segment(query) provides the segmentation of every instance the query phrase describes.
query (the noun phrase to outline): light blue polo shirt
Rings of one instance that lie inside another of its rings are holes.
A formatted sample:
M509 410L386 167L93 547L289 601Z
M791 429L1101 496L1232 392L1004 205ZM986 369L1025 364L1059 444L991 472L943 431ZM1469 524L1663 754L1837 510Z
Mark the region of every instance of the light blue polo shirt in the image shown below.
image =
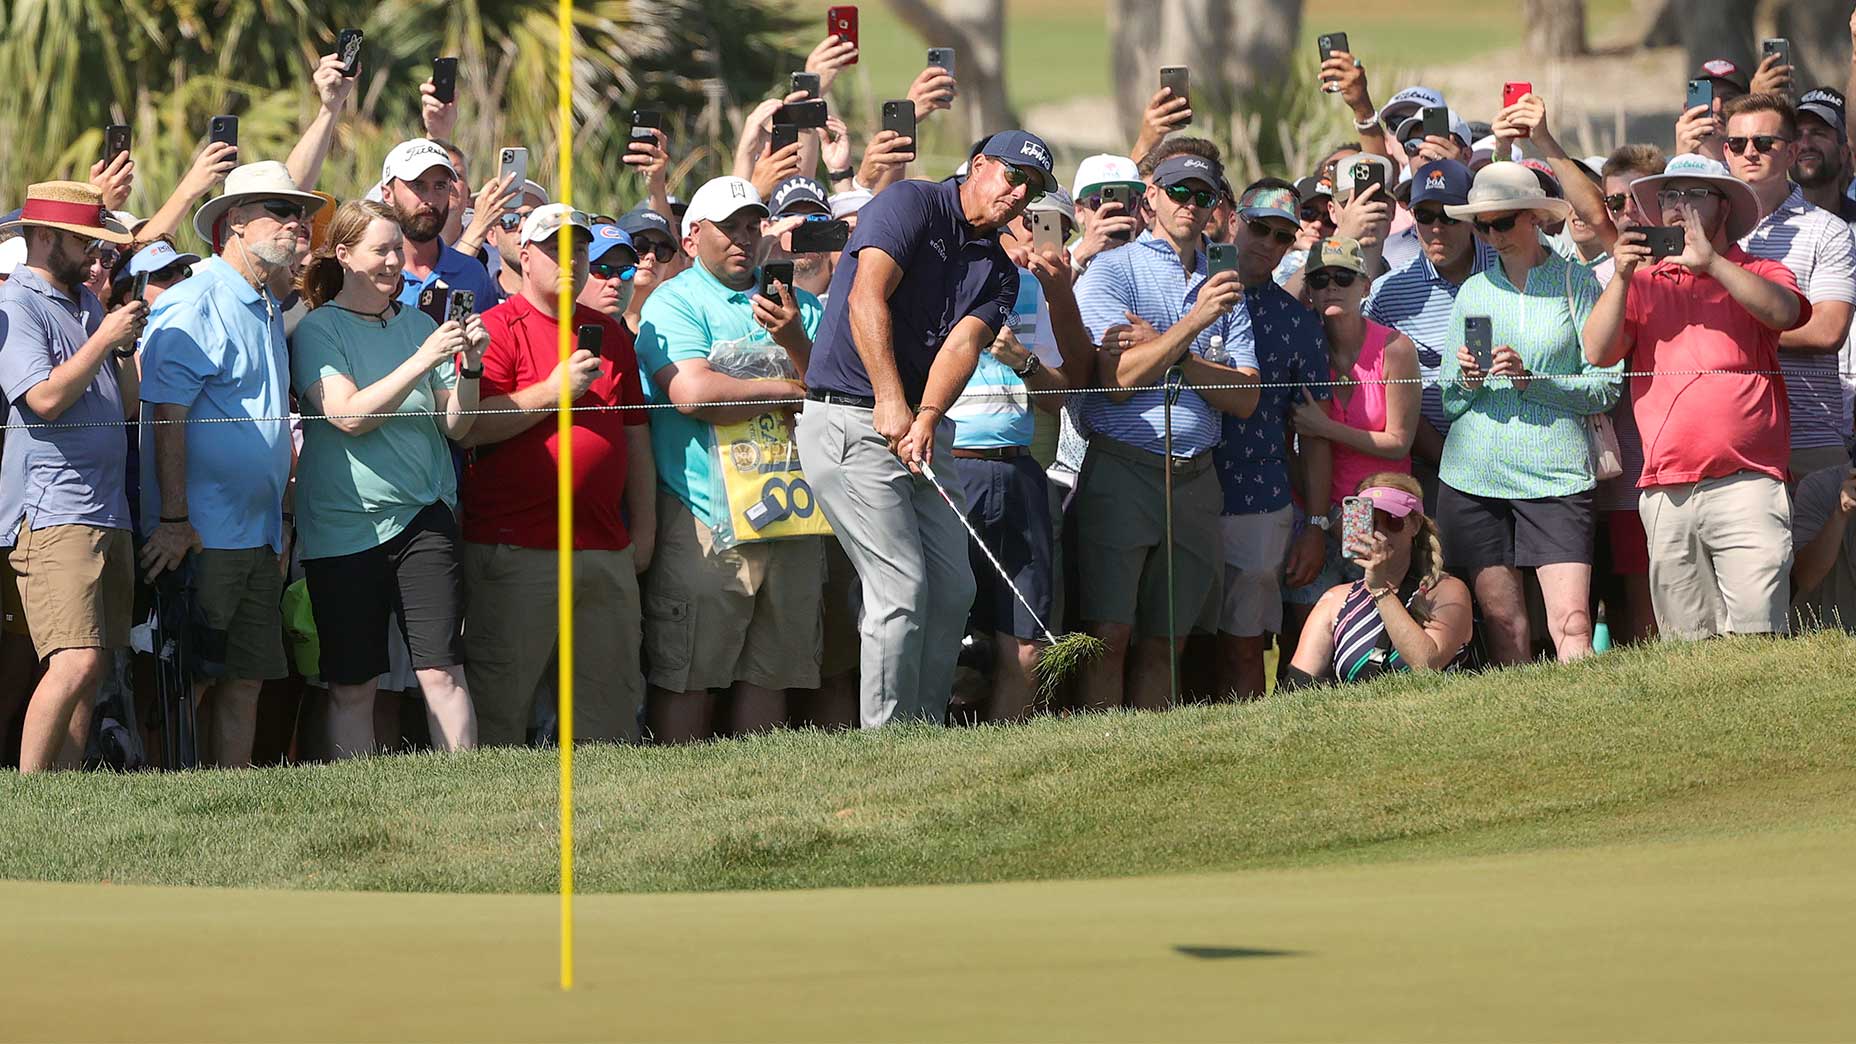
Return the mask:
M282 548L282 499L290 476L292 443L288 418L290 373L280 304L266 291L261 293L234 267L216 256L194 267L194 275L164 292L155 305L143 340L141 397L144 422L155 419L157 403L188 407L190 423L186 425L188 511L192 525L208 549ZM154 424L144 423L141 432L141 524L147 532L156 527L161 511Z
M723 285L699 261L655 289L641 311L636 347L645 395L654 404L670 401L653 379L660 370L676 361L709 358L715 343L747 339L771 343L770 335L753 319L752 290L737 291ZM661 486L676 495L704 525L716 522L715 483L711 463L714 425L673 410L653 410L650 424L653 452ZM808 337L815 337L824 311L815 295L795 287L802 325Z
M963 391L947 411L947 419L955 423L954 446L958 449L988 449L1031 445L1035 435L1035 403L1021 377L986 351L981 352L975 369ZM1041 285L1030 271L1019 269L1020 282L1013 314L1008 323L1021 344L1050 368L1062 365L1062 357L1056 346Z

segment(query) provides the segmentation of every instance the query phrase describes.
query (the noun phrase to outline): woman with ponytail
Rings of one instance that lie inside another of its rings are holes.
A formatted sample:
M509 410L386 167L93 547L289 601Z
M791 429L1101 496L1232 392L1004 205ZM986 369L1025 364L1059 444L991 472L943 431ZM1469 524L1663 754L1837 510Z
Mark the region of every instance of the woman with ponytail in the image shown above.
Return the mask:
M398 211L374 202L349 202L336 212L327 243L313 255L302 275L303 296L311 309L293 336L291 373L304 415L304 441L297 469L296 505L299 545L321 647L320 674L331 690L330 742L338 757L374 751L373 710L377 677L388 670L388 612L397 615L423 695L435 745L450 750L476 746L476 720L464 679L459 638L463 604L457 550L456 477L448 441L462 438L472 427L487 333L477 315L440 325L418 310L396 304L405 256Z
M1471 635L1471 603L1466 584L1444 572L1442 548L1435 522L1423 514L1421 486L1407 473L1381 472L1362 479L1357 495L1373 503L1374 528L1369 541L1356 541L1343 549L1364 571L1364 579L1334 586L1323 595L1310 614L1284 681L1285 688L1317 683L1363 681L1390 671L1440 670L1457 663Z

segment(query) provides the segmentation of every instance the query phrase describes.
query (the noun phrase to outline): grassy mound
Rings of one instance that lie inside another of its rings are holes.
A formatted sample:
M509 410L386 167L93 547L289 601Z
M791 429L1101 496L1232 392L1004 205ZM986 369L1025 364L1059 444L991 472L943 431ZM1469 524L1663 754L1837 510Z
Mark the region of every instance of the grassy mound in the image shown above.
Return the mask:
M681 749L587 749L578 759L578 885L585 891L756 889L1079 878L1472 854L1617 841L1736 834L1856 795L1856 638L1826 633L1791 641L1748 639L1617 652L1571 668L1535 667L1476 677L1397 678L1366 686L1277 696L1255 705L1038 721L1022 727L951 730L916 728L847 735L795 733ZM460 757L393 757L329 766L165 775L0 778L0 878L359 890L531 892L555 888L555 761L548 751L486 751Z

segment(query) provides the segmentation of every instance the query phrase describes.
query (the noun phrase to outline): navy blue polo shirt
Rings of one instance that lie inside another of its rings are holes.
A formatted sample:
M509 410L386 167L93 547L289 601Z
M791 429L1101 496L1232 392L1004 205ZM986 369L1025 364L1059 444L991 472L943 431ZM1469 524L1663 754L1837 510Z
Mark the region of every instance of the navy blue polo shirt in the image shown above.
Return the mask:
M999 243L997 232L980 232L964 220L959 198L959 178L939 182L903 181L884 190L859 212L857 226L832 280L825 312L810 358L806 383L810 389L869 398L875 394L852 337L849 308L861 250L874 246L895 260L904 274L889 300L894 356L907 401L919 404L934 357L953 328L965 317L978 317L995 333L1012 314L1019 286L1018 271Z

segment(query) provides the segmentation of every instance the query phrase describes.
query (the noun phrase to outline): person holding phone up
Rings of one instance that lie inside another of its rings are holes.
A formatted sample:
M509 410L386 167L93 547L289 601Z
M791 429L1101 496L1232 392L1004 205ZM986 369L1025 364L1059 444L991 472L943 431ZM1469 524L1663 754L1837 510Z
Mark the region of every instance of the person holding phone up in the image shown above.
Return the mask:
M476 745L476 721L465 681L460 637L464 600L458 555L457 488L449 441L461 439L472 427L488 334L478 316L438 324L420 310L394 301L406 248L396 212L383 204L354 200L337 210L326 244L313 256L303 275L303 292L310 309L292 337L292 380L305 414L303 447L297 465L298 538L322 650L319 671L330 693L329 743L338 758L375 752L373 711L377 677L389 670L388 613L397 617L423 696L434 742L442 750L467 749Z
M1450 217L1471 222L1477 236L1495 248L1501 262L1468 279L1455 301L1451 324L1457 350L1443 359L1442 405L1452 422L1442 453L1438 515L1449 563L1470 581L1483 608L1489 656L1496 665L1523 664L1534 657L1520 569L1535 568L1545 603L1548 627L1559 660L1571 660L1591 654L1592 623L1588 603L1594 536L1595 457L1585 417L1608 411L1619 398L1618 365L1603 367L1588 362L1581 349L1580 332L1600 290L1590 270L1546 249L1539 226L1570 214L1566 201L1547 197L1533 171L1515 162L1495 162L1477 174L1465 204L1444 208ZM1487 321L1488 343L1473 351L1464 333L1472 318Z
M789 411L805 394L805 377L822 311L815 295L775 280L761 293L762 222L770 213L750 182L724 176L707 182L692 196L681 231L694 248L695 263L657 288L641 311L637 350L648 398L677 407L652 414L651 432L658 487L656 552L643 581L644 641L649 667L646 712L653 738L660 743L690 742L769 729L786 722L789 690L816 688L819 683L820 601L824 578L822 537L741 542L724 555L715 549L715 526L730 515L711 466L717 425L734 424L774 411ZM782 351L799 380L743 379L712 368L709 359L718 346L743 340L770 341Z
M1694 154L1673 157L1663 174L1638 179L1631 187L1639 212L1683 230L1683 249L1666 257L1653 256L1640 229L1628 228L1617 237L1614 275L1584 325L1585 358L1595 366L1625 362L1632 373L1632 406L1645 451L1639 510L1649 539L1651 592L1658 628L1667 639L1695 639L1727 633L1784 633L1788 628L1792 550L1791 509L1785 486L1788 460L1788 405L1779 365L1780 334L1806 324L1812 311L1790 270L1776 261L1755 258L1735 243L1760 221L1756 194L1713 159Z

